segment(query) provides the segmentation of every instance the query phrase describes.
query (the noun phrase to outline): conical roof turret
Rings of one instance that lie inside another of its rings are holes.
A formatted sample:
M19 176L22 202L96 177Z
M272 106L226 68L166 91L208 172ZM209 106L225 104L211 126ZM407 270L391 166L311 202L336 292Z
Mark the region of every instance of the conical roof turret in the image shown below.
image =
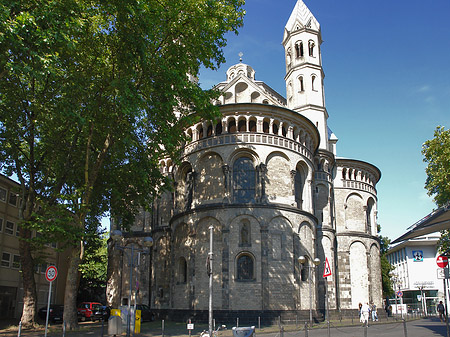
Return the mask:
M304 28L308 28L313 30L320 31L320 24L302 0L298 0L285 27L285 30L290 33L296 30Z

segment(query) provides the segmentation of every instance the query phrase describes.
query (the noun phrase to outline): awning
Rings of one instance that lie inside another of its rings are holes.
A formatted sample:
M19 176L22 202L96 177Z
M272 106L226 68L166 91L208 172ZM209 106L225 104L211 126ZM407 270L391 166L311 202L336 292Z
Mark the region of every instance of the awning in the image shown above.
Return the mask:
M398 238L391 242L391 244L394 244L410 239L440 231L446 229L450 229L450 203L434 211L408 228L407 232Z

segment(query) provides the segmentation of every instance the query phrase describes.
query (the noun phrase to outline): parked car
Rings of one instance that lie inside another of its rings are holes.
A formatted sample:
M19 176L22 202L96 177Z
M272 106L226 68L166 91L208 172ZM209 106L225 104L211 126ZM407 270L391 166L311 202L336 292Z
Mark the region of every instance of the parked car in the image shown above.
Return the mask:
M110 311L111 311L110 307L106 306L100 306L102 307L98 308L94 311L93 318L92 320L102 320L106 321L109 319L110 315Z
M63 320L64 305L52 305L54 304L50 305L49 314L49 321L54 323L57 322L62 322ZM46 320L47 310L47 306L43 307L38 310L38 315L41 319Z
M96 320L100 320L103 318L102 309L103 305L101 303L97 302L83 302L78 305L77 310L79 315L79 319L82 321L89 320L95 321Z

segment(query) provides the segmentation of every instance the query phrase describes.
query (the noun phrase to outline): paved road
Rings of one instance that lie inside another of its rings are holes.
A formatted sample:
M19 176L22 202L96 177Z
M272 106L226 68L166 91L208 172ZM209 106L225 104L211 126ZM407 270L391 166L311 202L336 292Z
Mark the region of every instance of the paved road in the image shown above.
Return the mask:
M406 322L406 336L405 334L403 322L400 321L395 323L377 324L372 325L367 328L367 336L365 333L365 328L361 326L337 327L330 325L330 336L333 337L388 337L418 337L447 336L446 329L446 325L437 318L429 318ZM311 329L307 335L308 337L325 337L329 335L327 329ZM297 332L285 332L283 337L300 337L307 336L304 330ZM263 335L259 334L258 336L271 337L280 337L280 334Z
M446 325L436 317L429 318L406 322L406 331L407 335L405 335L404 327L402 322L380 323L372 325L367 328L367 336L365 333L364 328L360 326L338 327L331 325L330 330L330 337L410 337L420 337L447 336L446 329ZM66 334L67 337L75 337L92 336L99 337L102 335L100 325L94 325L83 332L71 332ZM309 337L327 337L328 333L327 329L311 329L307 335ZM29 337L44 337L44 331L24 331L20 336ZM304 337L306 334L304 330L293 332L285 332L283 337ZM160 331L154 333L136 334L135 337L161 337ZM18 336L18 332L12 332L0 331L0 337L14 337ZM281 337L279 333L264 334L257 332L258 337ZM49 337L62 337L62 331L50 332L46 335ZM106 337L107 329L105 325L104 336ZM175 336L167 336L168 337L177 337Z

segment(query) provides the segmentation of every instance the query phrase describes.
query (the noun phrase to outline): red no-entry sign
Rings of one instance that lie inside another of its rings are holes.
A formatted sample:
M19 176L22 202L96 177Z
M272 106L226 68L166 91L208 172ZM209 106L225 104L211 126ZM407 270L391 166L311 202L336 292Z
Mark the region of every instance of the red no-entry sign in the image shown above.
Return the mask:
M443 268L445 268L448 264L448 258L446 256L440 255L436 258L436 262L438 266L438 267Z

